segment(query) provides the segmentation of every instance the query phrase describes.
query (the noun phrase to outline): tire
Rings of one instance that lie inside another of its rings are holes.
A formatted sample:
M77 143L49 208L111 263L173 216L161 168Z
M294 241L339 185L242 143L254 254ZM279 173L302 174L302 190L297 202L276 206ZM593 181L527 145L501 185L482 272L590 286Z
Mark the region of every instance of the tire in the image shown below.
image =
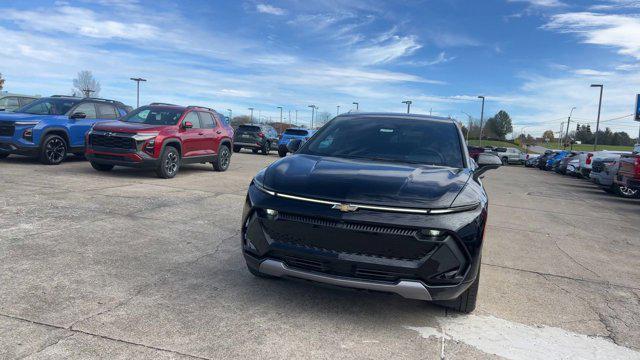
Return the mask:
M233 152L237 153L241 151L242 148L239 146L233 146Z
M631 189L626 187L622 187L622 186L616 184L615 186L614 184L614 190L617 195L624 198L640 198L640 191Z
M262 154L264 155L268 155L270 151L270 146L271 146L269 142L265 142L262 147L261 150Z
M231 158L231 151L227 145L221 145L219 149L217 158L213 163L213 167L215 171L223 172L227 170L230 164Z
M160 158L160 162L158 166L155 171L158 177L166 179L172 178L178 173L180 166L181 160L180 155L178 151L175 147L171 146L166 146L162 152Z
M285 150L280 149L278 150L278 154L282 159L282 157L286 157L287 153L287 151Z
M94 162L91 162L91 166L96 170L98 171L105 172L111 171L114 167L114 165L106 164L102 164Z
M464 292L457 298L452 300L440 301L435 301L435 303L439 305L453 310L458 312L465 313L470 313L474 311L476 306L478 289L479 289L480 273L480 268L475 280L468 289Z
M11 154L7 153L0 153L0 159L4 159L6 158Z
M260 149L252 149L252 153L255 154L257 154L259 150Z
M500 160L502 161L502 165L505 166L509 164L508 158L506 157L504 157Z
M254 269L247 264L247 269L248 269L250 273L256 277L266 279L278 279L278 277L273 276L262 273L259 271L255 269Z
M65 160L67 152L68 147L65 139L60 136L53 134L47 135L42 143L39 159L40 159L41 163L48 165L57 165L61 163Z

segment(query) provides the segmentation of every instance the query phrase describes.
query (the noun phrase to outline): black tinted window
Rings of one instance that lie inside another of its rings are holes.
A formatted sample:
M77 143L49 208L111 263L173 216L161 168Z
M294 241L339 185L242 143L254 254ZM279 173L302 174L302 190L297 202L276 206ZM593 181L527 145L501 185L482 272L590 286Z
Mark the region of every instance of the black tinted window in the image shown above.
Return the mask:
M95 103L83 103L79 105L72 111L75 113L83 113L86 115L86 119L97 119L96 108L94 104Z
M176 125L179 119L182 114L182 110L177 109L157 108L153 108L147 106L141 107L130 113L120 120L127 122L155 125Z
M305 130L297 129L286 129L284 133L288 135L301 136L307 136L308 134L309 133Z
M239 128L239 130L247 132L260 132L262 131L260 127L259 126L249 125L240 125Z
M63 115L67 113L70 109L80 101L80 99L51 98L50 98L43 98L34 101L27 105L15 111L17 112L26 113L40 115Z
M415 163L446 166L461 168L464 164L459 133L454 123L405 118L382 118L366 117L364 118L349 118L335 119L328 124L309 142L301 149L301 153L350 158L365 158L377 160Z

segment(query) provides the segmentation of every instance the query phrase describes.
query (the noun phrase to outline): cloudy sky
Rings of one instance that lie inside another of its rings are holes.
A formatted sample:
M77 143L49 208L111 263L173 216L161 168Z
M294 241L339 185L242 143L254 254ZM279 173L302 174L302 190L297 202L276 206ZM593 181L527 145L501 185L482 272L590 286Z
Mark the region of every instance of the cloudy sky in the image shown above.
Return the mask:
M357 100L362 111L404 111L403 99L413 100L412 111L468 119L464 112L479 118L480 106L476 95L486 95L486 114L491 115L503 108L512 115L516 130L540 135L546 129L557 131L573 105L575 122L594 123L596 114L598 91L589 87L592 82L605 84L602 118L605 126L637 136L639 126L629 118L610 120L632 114L635 94L640 92L640 1L628 0L573 1L569 0L408 0L402 1L362 0L176 1L110 0L52 1L0 1L0 71L7 80L5 90L45 95L71 93L72 79L79 70L91 70L102 85L101 97L114 98L135 106L135 84L128 79L136 75L149 79L142 86L141 103L156 101L212 106L222 112L231 108L235 114L248 114L248 107L256 108L255 115L279 117L278 105L298 113L300 123L310 120L309 103L335 115L337 105L347 112Z

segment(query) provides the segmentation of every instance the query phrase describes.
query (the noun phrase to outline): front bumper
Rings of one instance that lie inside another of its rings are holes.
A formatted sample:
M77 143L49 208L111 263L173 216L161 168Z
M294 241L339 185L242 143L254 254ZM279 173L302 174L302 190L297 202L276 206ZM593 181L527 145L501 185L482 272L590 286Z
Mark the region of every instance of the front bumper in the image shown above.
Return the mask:
M242 142L234 141L234 147L250 148L255 149L260 149L264 146L262 144L258 143L254 143Z
M0 153L7 154L15 154L29 156L35 156L38 154L39 150L38 146L35 144L30 145L19 142L12 139L0 139Z
M139 168L152 169L157 168L160 163L159 159L150 156L143 151L119 151L111 148L91 147L87 147L85 154L86 159L92 162L100 164L112 165Z
M485 207L462 213L440 215L394 214L360 210L355 213L343 213L321 204L300 203L294 200L271 197L251 185L243 216L242 239L243 253L248 267L272 276L297 278L346 287L394 293L410 299L431 300L446 300L455 299L471 285L478 273L486 213ZM437 237L421 236L421 229L442 229L442 235ZM265 208L279 211L275 217L266 213Z

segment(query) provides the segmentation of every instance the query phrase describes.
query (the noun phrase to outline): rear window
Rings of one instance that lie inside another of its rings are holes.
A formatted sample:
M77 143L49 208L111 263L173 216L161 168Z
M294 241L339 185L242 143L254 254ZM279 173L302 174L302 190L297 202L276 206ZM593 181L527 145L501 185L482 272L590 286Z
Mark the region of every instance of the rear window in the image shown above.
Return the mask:
M262 129L258 126L250 125L240 125L238 129L241 131L250 132L260 132L261 130Z
M297 136L307 136L308 134L309 133L305 130L297 129L286 129L284 132L284 134Z

